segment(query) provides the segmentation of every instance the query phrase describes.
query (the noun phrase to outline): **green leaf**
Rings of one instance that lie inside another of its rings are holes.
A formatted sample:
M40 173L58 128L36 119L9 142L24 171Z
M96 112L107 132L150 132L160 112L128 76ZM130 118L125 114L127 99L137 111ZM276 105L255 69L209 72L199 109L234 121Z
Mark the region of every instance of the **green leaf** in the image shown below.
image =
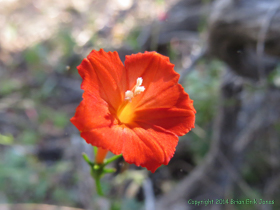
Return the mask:
M82 155L84 159L90 166L94 166L94 164L87 155L86 153L82 153Z
M0 134L0 144L5 145L12 145L14 140L13 136L11 134L7 135L4 135Z
M116 169L114 168L104 168L103 170L103 174L108 173L112 173L116 172Z

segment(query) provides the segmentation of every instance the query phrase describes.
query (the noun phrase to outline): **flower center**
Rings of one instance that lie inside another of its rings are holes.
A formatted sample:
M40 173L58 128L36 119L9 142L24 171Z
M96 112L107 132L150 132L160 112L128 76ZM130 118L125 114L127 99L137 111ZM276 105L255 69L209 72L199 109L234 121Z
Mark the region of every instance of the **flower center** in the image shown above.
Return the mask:
M145 88L146 87L142 86L141 87L143 80L140 76L138 79L137 77L136 85L131 89L133 90L127 90L125 93L125 97L124 99L125 101L123 105L118 112L118 116L119 120L123 123L130 123L132 120L134 116L133 112L134 113L132 105L130 102L131 102L133 98L143 92L144 92ZM128 101L129 103L126 102Z
M131 103L128 103L128 104L124 106L124 108L119 111L118 117L122 124L123 123L127 123L125 124L132 122L132 120L134 116L133 107L132 109Z

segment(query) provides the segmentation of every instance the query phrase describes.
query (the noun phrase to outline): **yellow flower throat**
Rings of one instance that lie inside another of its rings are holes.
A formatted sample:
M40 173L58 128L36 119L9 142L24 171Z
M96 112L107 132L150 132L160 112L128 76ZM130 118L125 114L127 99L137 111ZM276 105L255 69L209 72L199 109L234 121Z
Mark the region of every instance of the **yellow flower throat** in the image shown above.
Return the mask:
M124 103L121 107L118 112L118 117L121 122L126 124L132 122L134 115L134 111L132 105L132 103L130 103L134 97L138 95L143 92L144 92L145 88L146 87L142 86L141 87L143 80L140 76L138 79L137 77L136 85L131 89L133 90L127 90L125 93Z

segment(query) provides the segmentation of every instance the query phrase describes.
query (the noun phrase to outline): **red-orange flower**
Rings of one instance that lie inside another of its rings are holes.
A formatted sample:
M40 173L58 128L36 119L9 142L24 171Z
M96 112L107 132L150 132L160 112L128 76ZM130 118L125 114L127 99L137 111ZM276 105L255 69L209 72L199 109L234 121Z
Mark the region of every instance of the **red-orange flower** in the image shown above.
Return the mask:
M81 87L84 91L83 96L83 100L77 108L75 115L70 121L79 129L81 135L88 143L103 149L108 150L115 154L122 154L126 162L142 166L153 172L162 164L167 165L174 153L178 142L178 136L182 136L194 128L195 114L195 110L193 106L193 102L185 92L180 84L178 84L179 74L174 71L174 65L169 62L169 58L154 52L149 52L134 54L126 57L124 66L120 59L117 52L106 52L102 49L98 51L93 50L82 62L78 67L78 71L83 80Z

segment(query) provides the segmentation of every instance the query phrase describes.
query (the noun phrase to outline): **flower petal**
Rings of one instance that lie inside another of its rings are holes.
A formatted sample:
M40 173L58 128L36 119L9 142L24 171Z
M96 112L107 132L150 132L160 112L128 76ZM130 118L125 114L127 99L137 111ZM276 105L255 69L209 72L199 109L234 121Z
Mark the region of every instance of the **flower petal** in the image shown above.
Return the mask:
M178 84L179 74L173 70L174 65L170 63L168 58L155 52L147 52L143 54L140 53L129 56L126 55L125 66L127 73L128 83L129 89L134 85L137 78L142 76L143 80L142 86L145 86L145 91L141 94L132 100L133 106L138 108L143 106L148 108L149 107L170 107L176 104L179 97L184 95L183 88L179 90L181 86ZM175 90L176 98L170 96L174 95L174 89ZM173 100L169 100L169 96ZM164 92L169 91L166 93ZM164 95L161 97L159 96Z
M91 144L105 149L109 149L112 153L117 154L122 154L126 162L135 164L138 166L146 167L149 170L153 172L161 165L163 164L167 165L170 160L175 152L175 148L178 142L178 137L172 133L155 126L146 124L144 123L140 123L139 126L131 127L127 127L124 125L115 125L109 128L104 127L81 133L81 135L87 142Z
M77 68L83 80L83 82L81 86L85 91L90 93L96 97L100 97L116 110L123 100L124 93L127 89L125 69L119 57L117 52L106 52L102 49L98 51L93 50L82 62Z
M100 98L93 95L87 92L84 92L83 96L83 100L77 108L76 111L75 115L70 120L78 129L81 132L90 130L94 128L107 127L108 127L114 124L117 124L118 122L115 117L109 109L108 105L105 101Z
M157 168L163 164L167 165L174 154L176 147L178 143L178 137L172 133L166 130L164 130L156 126L143 123L139 123L139 127L132 128L132 130L136 135L139 139L135 138L131 138L130 140L125 142L123 150L123 155L126 162L135 164L138 166L146 167L149 170L154 173Z
M192 129L190 128L194 128L195 117L195 113L193 110L189 110L175 107L171 108L149 108L136 111L134 115L135 115L134 121L139 124L139 122L147 123L152 125L156 125L166 130L170 131L179 136L181 136L187 133Z
M143 86L146 88L144 92L134 98L131 103L132 110L134 110L134 116L133 120L136 122L142 122L157 126L175 133L175 134L180 136L186 134L192 128L194 128L195 116L196 111L193 106L193 102L189 97L187 93L185 93L183 87L178 82L179 75L174 70L174 65L170 63L168 58L159 54L152 52L143 54L139 53L135 55L127 56L125 63L125 65L130 83L138 77L143 77Z
M87 143L94 145L92 146L100 147L104 149L106 149L117 155L122 153L122 150L125 139L125 132L126 128L122 125L113 125L110 127L106 127L94 128L88 131L82 132L81 133L81 137L85 139Z

